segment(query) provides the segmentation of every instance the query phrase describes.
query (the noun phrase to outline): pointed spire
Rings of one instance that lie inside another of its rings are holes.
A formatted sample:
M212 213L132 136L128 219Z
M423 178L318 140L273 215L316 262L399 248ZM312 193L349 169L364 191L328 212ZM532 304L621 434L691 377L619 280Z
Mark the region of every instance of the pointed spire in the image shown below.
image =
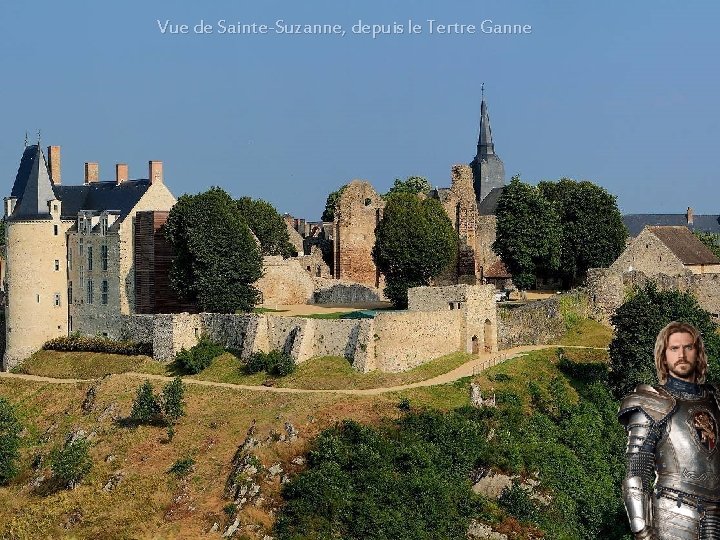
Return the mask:
M24 148L27 148L28 146L28 133L26 129L25 133L24 146Z
M24 153L16 179L12 195L18 197L18 202L11 218L41 218L49 215L48 202L56 198L50 179L46 159L39 144L26 148Z
M489 116L486 103L484 99L484 82L481 86L481 111L480 126L477 150L479 156L484 156L490 154L494 154L494 146L492 136Z

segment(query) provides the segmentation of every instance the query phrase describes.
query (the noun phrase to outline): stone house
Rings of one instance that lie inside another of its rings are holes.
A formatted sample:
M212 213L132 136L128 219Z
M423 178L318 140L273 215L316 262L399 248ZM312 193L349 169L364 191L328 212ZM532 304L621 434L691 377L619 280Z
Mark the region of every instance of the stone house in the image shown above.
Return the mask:
M99 334L119 338L121 316L136 313L135 282L135 215L141 211L169 211L176 199L164 184L162 162L150 160L147 179L129 180L127 164L116 164L116 179L111 181L100 181L98 163L85 163L84 184L67 186L61 183L60 146L48 147L49 163L39 144L25 147L10 196L5 198L6 238L6 348L2 369L8 369L40 348L46 340L77 330L87 334Z
M659 274L672 275L720 273L720 261L709 248L696 238L686 226L653 226L646 227L631 241L623 252L610 267L611 271L619 273L638 271L648 276Z

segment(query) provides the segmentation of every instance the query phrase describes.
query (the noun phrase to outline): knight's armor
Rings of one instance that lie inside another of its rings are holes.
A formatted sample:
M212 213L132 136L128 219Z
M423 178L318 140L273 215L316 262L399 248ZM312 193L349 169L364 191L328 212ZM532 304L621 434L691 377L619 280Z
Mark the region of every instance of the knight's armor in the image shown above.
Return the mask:
M717 447L720 421L719 391L713 386L690 383L669 376L667 384L660 386L640 385L622 401L618 417L628 432L627 459L627 472L623 484L623 496L632 531L638 539L667 540L720 540L720 451Z

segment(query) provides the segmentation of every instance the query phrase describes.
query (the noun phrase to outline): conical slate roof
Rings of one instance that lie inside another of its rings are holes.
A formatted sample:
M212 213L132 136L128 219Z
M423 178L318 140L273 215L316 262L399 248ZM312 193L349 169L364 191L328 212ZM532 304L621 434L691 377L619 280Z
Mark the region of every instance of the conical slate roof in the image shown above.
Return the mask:
M20 219L49 218L48 202L56 198L50 178L45 157L39 145L27 146L24 151L12 191L10 195L18 199L13 213L10 219Z

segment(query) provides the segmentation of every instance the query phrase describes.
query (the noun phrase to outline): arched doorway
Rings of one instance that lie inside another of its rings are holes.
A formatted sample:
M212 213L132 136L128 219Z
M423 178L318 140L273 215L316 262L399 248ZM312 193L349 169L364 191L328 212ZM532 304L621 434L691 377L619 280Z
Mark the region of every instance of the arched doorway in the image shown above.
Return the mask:
M473 335L471 341L471 353L474 354L478 354L479 352L479 340L477 335Z

